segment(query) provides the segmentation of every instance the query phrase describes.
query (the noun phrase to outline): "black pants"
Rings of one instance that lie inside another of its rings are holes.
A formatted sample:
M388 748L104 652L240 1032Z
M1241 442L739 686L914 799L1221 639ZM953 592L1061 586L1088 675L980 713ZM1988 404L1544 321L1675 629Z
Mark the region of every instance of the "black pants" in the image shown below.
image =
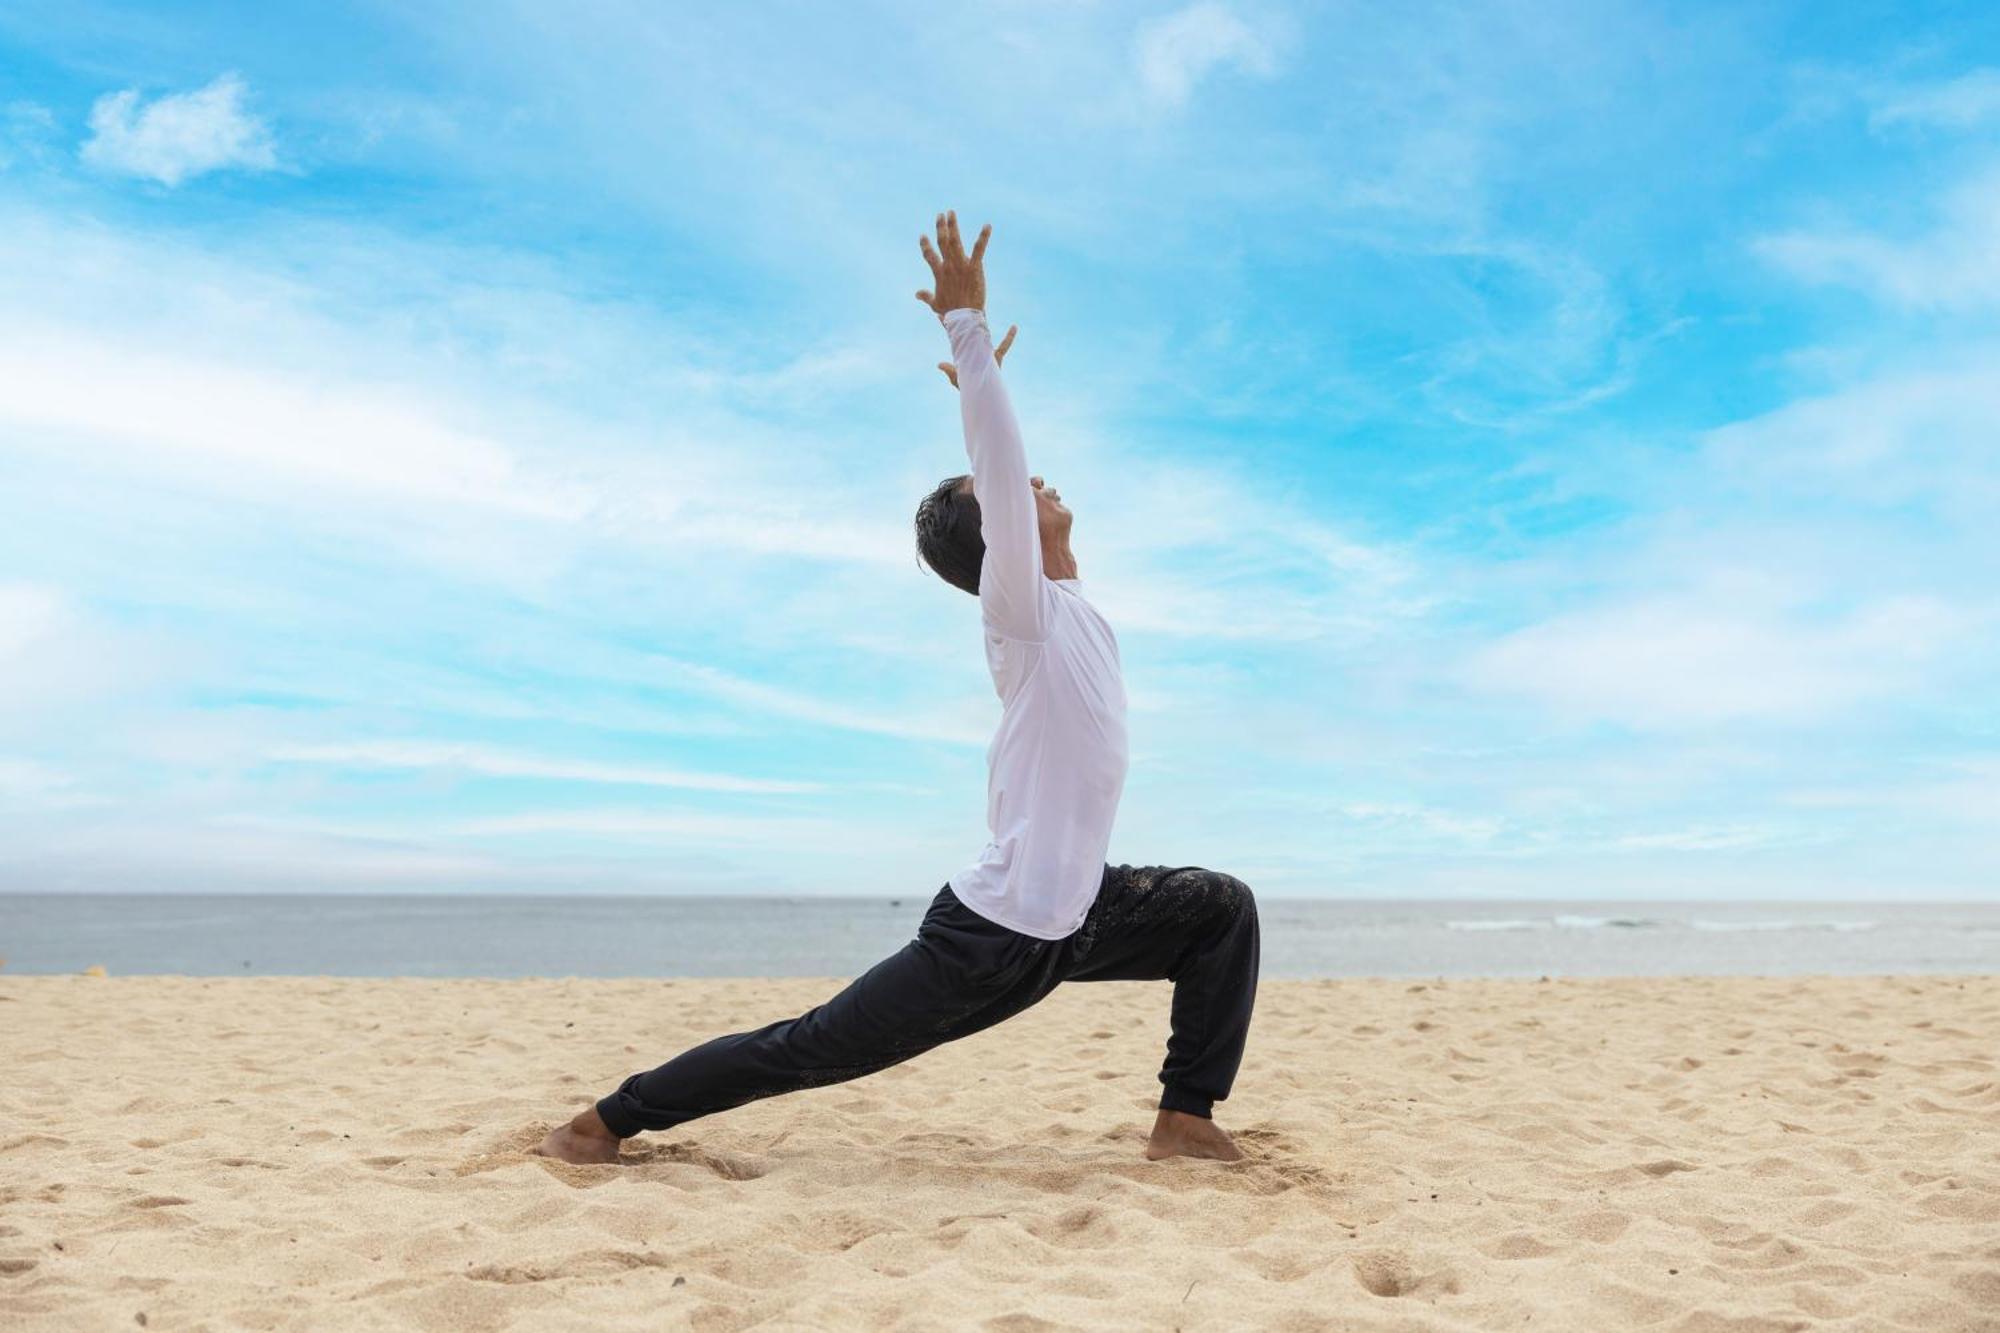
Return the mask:
M796 1017L700 1044L653 1070L633 1074L595 1105L606 1126L619 1137L660 1130L769 1096L860 1078L1001 1022L1035 1004L1064 981L1171 979L1175 983L1159 1106L1208 1118L1214 1102L1227 1097L1243 1054L1258 978L1259 932L1255 902L1247 885L1231 876L1196 867L1107 867L1098 895L1079 929L1062 940L1044 941L990 922L960 902L947 884L935 897L915 938L827 1001Z

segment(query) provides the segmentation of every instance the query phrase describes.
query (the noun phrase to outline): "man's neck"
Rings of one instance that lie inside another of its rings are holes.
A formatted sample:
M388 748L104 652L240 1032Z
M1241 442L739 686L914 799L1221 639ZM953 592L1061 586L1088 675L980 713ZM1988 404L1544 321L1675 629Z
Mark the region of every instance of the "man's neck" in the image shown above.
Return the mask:
M1066 544L1059 549L1044 545L1043 550L1043 563L1045 576L1053 580L1075 579L1078 577L1075 559Z

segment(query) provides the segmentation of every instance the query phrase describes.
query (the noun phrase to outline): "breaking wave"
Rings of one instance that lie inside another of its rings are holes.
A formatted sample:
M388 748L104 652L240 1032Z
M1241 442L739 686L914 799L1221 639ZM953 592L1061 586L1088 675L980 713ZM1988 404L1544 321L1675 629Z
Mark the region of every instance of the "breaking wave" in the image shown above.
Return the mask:
M1447 920L1444 924L1447 930L1470 932L1681 928L1710 932L1763 931L1767 932L1808 931L1852 932L1874 930L1879 923L1871 920L1716 919L1696 918L1683 922L1636 917L1606 917L1560 914L1547 917L1523 918L1475 918Z

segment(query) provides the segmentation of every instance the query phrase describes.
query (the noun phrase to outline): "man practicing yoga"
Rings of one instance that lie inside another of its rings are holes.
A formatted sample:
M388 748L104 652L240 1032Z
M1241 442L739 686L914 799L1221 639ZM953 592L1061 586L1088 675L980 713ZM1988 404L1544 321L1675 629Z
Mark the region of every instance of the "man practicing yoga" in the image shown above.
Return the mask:
M1239 1159L1243 1154L1212 1119L1212 1104L1227 1097L1244 1050L1258 976L1259 930L1254 898L1242 880L1198 867L1108 865L1104 859L1127 768L1126 699L1114 632L1084 594L1069 543L1073 515L1039 476L1029 476L1021 438L998 368L1013 335L994 348L986 321L983 261L990 225L966 254L954 213L942 213L920 245L935 286L916 294L941 318L954 358L940 366L957 385L971 474L945 480L920 503L916 518L919 552L935 573L980 600L986 657L1004 711L988 753L990 842L934 898L914 939L820 1006L753 1031L720 1036L638 1074L549 1134L537 1152L573 1163L615 1163L620 1141L778 1094L860 1078L1001 1022L1038 1002L1064 981L1171 979L1174 985L1161 1094L1145 1155Z

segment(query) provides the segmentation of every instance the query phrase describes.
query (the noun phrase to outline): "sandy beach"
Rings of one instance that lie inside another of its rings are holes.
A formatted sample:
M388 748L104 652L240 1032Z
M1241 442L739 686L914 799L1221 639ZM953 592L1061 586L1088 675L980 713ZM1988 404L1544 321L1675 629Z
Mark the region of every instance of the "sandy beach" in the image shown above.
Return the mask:
M817 1003L839 980L473 981L0 975L0 1323L11 1329L1123 1328L1728 1330L2000 1330L2000 977L1265 982L1238 1087L1217 1115L1250 1155L1233 1164L1143 1161L1167 1019L1166 984L1071 985L1017 1020L868 1079L777 1099L628 1143L619 1167L568 1167L527 1153L549 1127L629 1074L715 1033L754 1027Z

